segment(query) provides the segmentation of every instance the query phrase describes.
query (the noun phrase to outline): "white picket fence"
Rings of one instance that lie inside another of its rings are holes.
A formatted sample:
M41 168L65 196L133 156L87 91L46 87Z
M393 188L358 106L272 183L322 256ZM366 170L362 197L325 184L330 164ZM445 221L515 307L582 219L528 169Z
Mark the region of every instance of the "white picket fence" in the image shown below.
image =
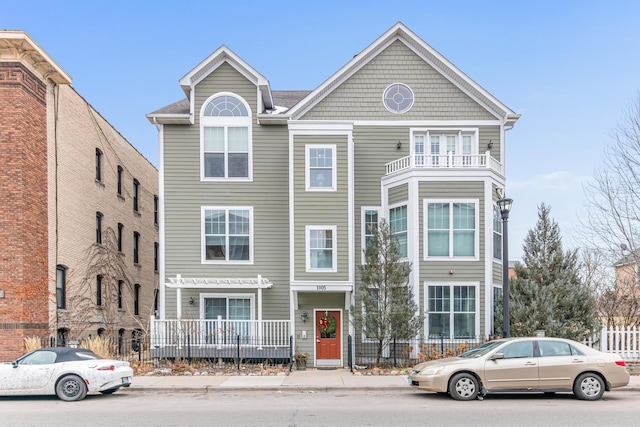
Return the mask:
M603 327L600 334L599 340L595 339L585 343L604 352L619 354L626 362L636 362L640 361L640 329L633 327L623 328L624 327Z

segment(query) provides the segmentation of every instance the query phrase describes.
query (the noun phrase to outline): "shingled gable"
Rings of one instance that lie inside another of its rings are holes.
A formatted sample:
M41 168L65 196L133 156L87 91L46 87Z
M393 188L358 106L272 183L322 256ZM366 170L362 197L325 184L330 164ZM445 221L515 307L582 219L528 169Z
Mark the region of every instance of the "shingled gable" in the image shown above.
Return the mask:
M193 113L194 108L192 93L196 85L225 62L257 86L260 92L262 105L256 105L256 111L270 110L274 108L274 104L269 81L227 47L223 45L206 58L179 80L179 83L188 98L175 103L146 115L150 122L168 124L194 124ZM185 111L186 104L190 107Z
M351 60L287 112L293 120L299 119L306 113L326 97L335 89L356 73L394 42L399 41L403 43L453 84L506 125L513 125L520 116L506 106L481 87L403 24L399 22L391 28L360 53L355 56Z

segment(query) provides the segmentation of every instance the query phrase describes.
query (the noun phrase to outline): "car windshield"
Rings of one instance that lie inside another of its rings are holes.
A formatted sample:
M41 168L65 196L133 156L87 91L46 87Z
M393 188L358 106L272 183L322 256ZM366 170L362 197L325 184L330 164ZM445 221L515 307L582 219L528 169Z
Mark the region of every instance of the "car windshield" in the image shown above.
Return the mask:
M480 346L468 351L461 354L457 357L466 358L475 358L480 357L486 354L494 349L503 343L503 341L490 341L485 343Z

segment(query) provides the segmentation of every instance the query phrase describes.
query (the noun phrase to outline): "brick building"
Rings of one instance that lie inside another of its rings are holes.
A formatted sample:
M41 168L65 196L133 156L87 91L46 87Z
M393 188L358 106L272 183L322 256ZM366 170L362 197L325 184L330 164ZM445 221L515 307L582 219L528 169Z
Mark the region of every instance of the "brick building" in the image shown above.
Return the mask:
M72 88L70 76L23 31L0 31L0 189L0 240L4 243L0 249L0 360L12 359L23 351L23 338L30 336L54 338L58 344L92 334L117 334L124 338L145 329L150 315L154 313L158 274L158 173L156 168L145 158L84 99Z

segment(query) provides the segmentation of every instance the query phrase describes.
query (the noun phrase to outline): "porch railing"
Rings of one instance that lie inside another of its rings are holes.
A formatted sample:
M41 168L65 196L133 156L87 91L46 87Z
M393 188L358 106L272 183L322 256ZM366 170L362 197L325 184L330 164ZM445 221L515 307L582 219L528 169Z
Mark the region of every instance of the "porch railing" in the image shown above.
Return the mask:
M476 169L481 168L487 168L500 173L504 173L504 169L502 164L491 156L489 150L484 154L455 154L451 153L439 155L425 154L414 154L390 162L385 165L386 175L390 175L408 169L422 169L471 168Z
M236 345L239 336L240 344L247 346L277 348L288 348L291 331L291 322L287 320L225 320L220 317L218 319L208 320L198 319L164 320L152 318L150 322L150 339L151 348L170 347L181 348L187 345L194 346L219 348Z

